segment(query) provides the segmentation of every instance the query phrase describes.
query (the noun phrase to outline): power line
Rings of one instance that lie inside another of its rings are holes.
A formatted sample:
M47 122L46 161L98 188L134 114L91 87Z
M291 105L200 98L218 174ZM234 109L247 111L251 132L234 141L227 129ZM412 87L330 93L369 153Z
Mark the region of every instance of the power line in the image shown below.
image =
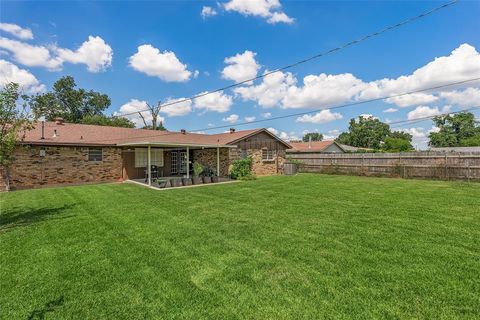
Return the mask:
M200 132L219 129L226 128L236 127L246 125L265 122L294 117L315 113L324 110L328 109L330 110L344 108L367 103L379 101L383 100L412 94L422 92L458 85L463 84L470 82L479 81L480 77L464 80L437 86L419 89L403 93L397 94L366 100L354 102L337 106L328 107L324 107L319 109L312 110L304 112L296 113L264 119L257 120L249 122L244 122L240 123L206 128L192 130L188 131L191 133ZM183 134L180 132L169 132L165 133L159 133L148 136L143 136L142 138L158 137L162 137L170 135ZM91 141L92 142L113 141L118 139L107 139L103 140L99 140ZM125 138L122 140L134 139L138 139L138 137L133 137L129 138Z
M285 66L276 69L246 80L210 91L209 91L186 98L159 105L160 108L193 100L208 95L236 87L265 77L269 75L290 69L299 65L341 50L367 40L373 37L378 36L389 31L423 18L440 10L456 4L459 0L453 0L427 11L398 23L386 27L378 31L366 35L362 37L344 44L337 47L312 56ZM137 114L141 112L149 111L151 109L147 109L134 112L114 115L116 117L120 117Z
M476 110L480 109L480 106L474 106L474 107L452 112L447 112L440 114L435 115L416 118L404 120L401 120L388 123L390 125L400 124L395 126L390 126L393 128L401 127L408 124L409 125L413 123L417 123L432 119L438 116L443 116L452 114L456 114L464 112Z

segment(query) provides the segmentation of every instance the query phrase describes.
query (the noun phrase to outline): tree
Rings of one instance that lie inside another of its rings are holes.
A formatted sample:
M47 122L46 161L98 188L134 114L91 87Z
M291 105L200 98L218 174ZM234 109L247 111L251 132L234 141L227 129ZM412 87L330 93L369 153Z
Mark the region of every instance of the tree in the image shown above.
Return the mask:
M303 142L316 141L322 141L323 139L323 135L320 133L315 132L311 133L307 133L303 136L302 140Z
M411 151L414 149L413 148L410 141L405 139L388 136L389 137L386 137L383 145L382 150L388 152L406 152Z
M429 145L435 147L451 147L467 145L469 146L478 145L478 141L480 141L480 126L476 125L474 114L469 112L462 112L454 115L445 115L434 117L433 121L436 127L439 128L438 132L431 132L429 135Z
M161 120L157 125L158 116L161 109L161 105L160 101L159 101L156 106L152 105L151 105L147 103L148 110L143 111L138 113L143 121L144 125L143 129L157 130L164 131L167 129L163 126L163 122ZM147 112L145 111L150 112L152 118L151 123L152 124L148 124L142 112Z
M15 83L8 83L0 92L0 167L6 168L7 186L8 191L8 179L9 175L8 170L9 166L14 158L13 154L18 142L22 140L26 131L31 129L33 125L26 110L26 106L28 101L28 97L19 93L19 85ZM18 101L20 97L21 101L19 103Z
M352 118L349 123L349 128L348 132L342 132L336 140L338 143L358 147L376 149L380 149L382 143L391 132L388 124L382 123L378 118L360 116L357 120Z
M62 117L65 121L73 123L81 123L83 118L90 116L98 116L103 115L103 111L110 106L111 102L110 98L106 95L92 90L88 91L84 89L78 89L72 76L65 76L56 81L53 86L53 91L37 95L32 98L31 105L32 111L37 118L43 116L50 121L57 117Z
M86 124L106 126L122 127L129 128L134 128L135 124L131 121L129 119L122 117L108 116L101 114L103 115L88 115L84 117L81 121L82 124Z

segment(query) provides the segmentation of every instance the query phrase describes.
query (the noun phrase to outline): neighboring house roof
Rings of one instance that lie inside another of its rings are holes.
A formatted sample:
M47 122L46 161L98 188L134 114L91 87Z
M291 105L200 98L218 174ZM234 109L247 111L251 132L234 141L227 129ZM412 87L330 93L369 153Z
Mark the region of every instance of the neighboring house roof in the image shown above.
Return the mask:
M218 134L203 134L175 132L171 131L156 131L144 129L125 128L93 125L65 123L45 122L44 129L44 139L42 139L42 126L41 122L37 122L32 130L26 132L23 141L24 144L57 145L89 145L102 146L146 144L162 144L195 145L231 145L238 141L263 131L267 133L290 148L288 144L265 129L260 129L236 131Z
M455 152L480 152L480 146L475 146L471 147L450 147L434 148L430 148L429 151L446 152L452 151Z
M343 151L344 150L347 152L357 152L361 150L364 151L374 151L374 149L369 148L357 147L341 144L338 145L342 147Z
M321 152L328 148L330 146L334 144L338 146L341 150L345 151L341 145L332 140L324 140L326 141L322 141L300 142L290 142L292 149L287 151L292 152Z

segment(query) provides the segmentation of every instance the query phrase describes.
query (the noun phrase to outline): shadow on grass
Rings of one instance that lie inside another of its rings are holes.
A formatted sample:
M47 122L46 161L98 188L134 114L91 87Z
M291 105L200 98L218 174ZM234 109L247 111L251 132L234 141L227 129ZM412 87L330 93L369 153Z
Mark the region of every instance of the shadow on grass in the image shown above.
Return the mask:
M63 295L58 298L59 299L53 300L52 300L46 303L43 308L33 310L31 314L29 315L28 319L30 320L45 319L45 313L55 311L55 308L62 306L64 303L64 297Z
M0 231L2 231L18 227L23 227L28 226L35 223L47 220L58 219L62 219L71 217L74 215L64 215L64 211L72 208L76 205L64 205L60 207L44 208L24 208L18 209L8 210L4 212L0 215Z

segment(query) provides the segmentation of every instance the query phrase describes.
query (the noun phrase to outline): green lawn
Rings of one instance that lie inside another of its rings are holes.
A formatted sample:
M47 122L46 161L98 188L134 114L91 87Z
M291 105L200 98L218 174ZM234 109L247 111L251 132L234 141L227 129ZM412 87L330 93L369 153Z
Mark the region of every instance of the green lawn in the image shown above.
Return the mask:
M162 318L188 319L377 318L475 318L480 316L480 184L318 175L301 175L294 177L269 177L246 182L197 188L157 191L132 184L113 184L20 191L0 195L0 319L139 319Z

